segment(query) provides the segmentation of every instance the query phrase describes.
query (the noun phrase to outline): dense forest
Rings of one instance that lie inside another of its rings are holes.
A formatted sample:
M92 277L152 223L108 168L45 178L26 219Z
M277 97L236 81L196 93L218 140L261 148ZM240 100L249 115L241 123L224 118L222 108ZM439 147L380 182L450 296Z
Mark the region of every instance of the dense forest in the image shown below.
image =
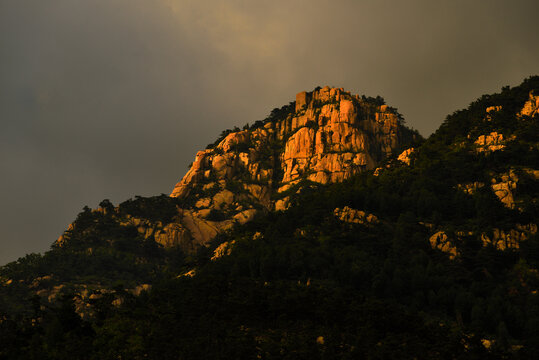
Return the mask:
M500 93L483 96L464 109L449 115L434 135L416 144L408 165L391 157L375 172L369 170L341 183L323 185L303 180L293 191L289 210L260 214L252 221L217 236L210 245L190 254L178 248L165 248L121 223L122 216L134 216L154 222L170 222L182 200L166 196L138 197L115 206L105 199L97 211L86 208L78 215L64 245L55 244L46 254L31 254L0 268L0 359L424 359L533 359L539 351L539 296L538 179L532 175L539 163L539 116L517 115L533 93L539 93L539 77L534 75L515 88L503 87ZM499 200L490 184L501 183L510 173L516 184L513 207ZM478 151L477 138L495 132L507 140L499 151ZM340 209L357 209L372 216L369 221L345 221L338 216ZM506 237L502 246L494 240L496 234L507 234L528 227L516 242ZM265 122L288 112L291 105L275 110ZM433 242L433 233L445 242L439 246ZM465 184L482 184L468 191Z

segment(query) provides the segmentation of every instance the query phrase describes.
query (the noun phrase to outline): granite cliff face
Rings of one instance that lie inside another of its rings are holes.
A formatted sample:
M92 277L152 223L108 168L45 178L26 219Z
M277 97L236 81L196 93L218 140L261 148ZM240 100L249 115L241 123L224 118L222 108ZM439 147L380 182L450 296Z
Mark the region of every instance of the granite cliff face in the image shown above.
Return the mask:
M303 180L324 184L343 181L362 171L374 169L383 160L392 155L398 154L417 135L402 125L397 112L389 106L377 104L373 99L350 94L341 88L323 87L310 92L302 92L296 95L296 101L290 105L279 118L259 122L247 129L230 133L214 146L198 153L189 171L173 190L171 196L183 200L185 208L180 211L179 222L187 231L182 232L175 229L173 240L167 238L162 244L205 244L219 232L231 228L233 224L249 222L259 211L286 210L289 199L288 194Z
M386 105L378 106L338 88L326 87L309 93L305 92L297 94L294 110L280 120L267 122L261 127L231 133L213 148L198 152L191 168L185 176L175 187L171 196L182 197L189 195L198 184L242 179L247 184L258 183L281 192L302 179L308 180L324 184L343 180L365 169L374 169L379 162L399 149L412 138L411 132L402 126L395 111ZM265 206L271 205L263 201Z

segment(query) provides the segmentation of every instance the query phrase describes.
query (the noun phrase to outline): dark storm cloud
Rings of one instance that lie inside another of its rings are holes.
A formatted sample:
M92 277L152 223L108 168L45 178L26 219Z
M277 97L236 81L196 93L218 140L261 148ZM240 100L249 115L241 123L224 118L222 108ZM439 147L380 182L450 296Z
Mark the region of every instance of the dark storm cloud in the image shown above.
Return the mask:
M359 94L380 95L404 114L409 125L427 135L436 129L448 113L464 106L482 94L497 91L503 85L517 85L524 77L539 72L539 49L536 45L536 15L539 9L536 1L249 1L113 0L0 0L0 165L3 173L0 182L1 219L0 264L29 252L46 250L85 204L95 207L105 197L117 203L137 194L144 195L168 193L185 172L196 151L215 139L221 130L263 118L273 108L292 101L296 92L324 85L341 86Z

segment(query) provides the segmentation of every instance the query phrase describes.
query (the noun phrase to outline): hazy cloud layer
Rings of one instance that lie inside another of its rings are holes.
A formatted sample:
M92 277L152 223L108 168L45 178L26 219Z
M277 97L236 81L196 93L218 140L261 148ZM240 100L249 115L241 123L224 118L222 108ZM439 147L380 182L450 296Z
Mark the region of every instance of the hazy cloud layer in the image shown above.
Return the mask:
M133 196L169 193L175 183L183 176L196 151L213 141L223 129L264 118L272 108L288 103L300 91L328 84L370 96L381 95L405 115L408 124L427 136L438 127L448 113L463 107L482 94L497 91L504 85L517 85L524 77L539 73L539 48L537 44L537 19L539 4L536 0L524 1L385 1L381 0L301 1L63 0L0 0L0 203L0 265L30 252L45 251L86 204L94 208L105 197L117 203Z

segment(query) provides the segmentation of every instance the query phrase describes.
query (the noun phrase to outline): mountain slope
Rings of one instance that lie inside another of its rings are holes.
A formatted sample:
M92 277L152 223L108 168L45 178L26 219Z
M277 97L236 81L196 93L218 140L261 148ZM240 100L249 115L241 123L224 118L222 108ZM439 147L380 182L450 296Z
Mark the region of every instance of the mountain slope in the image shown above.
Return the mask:
M267 119L239 129L223 131L222 136L205 150L197 153L196 158L189 171L175 187L171 195L178 207L177 213L166 223L158 223L135 217L121 219L125 224L137 227L140 233L166 247L179 246L183 251L194 252L202 245L206 245L218 234L231 229L236 224L243 224L253 219L256 215L275 210L284 210L288 207L289 194L295 191L300 181L310 181L323 184L343 181L363 171L374 169L382 161L395 154L413 142L420 140L420 136L402 125L396 110L384 104L383 98L369 98L351 94L339 88L325 87L297 94L296 101L273 111ZM57 245L63 244L69 237L69 233L58 240Z
M287 166L282 150L294 135L274 148L271 169L282 169L261 182L272 192L265 207L247 190L254 172L231 194L246 194L258 215L219 234L197 250L178 247L162 248L146 230L153 225L158 230L178 221L178 209L200 210L196 203L210 199L206 209L216 208L215 196L227 189L229 179L237 179L239 166L219 173L213 164L219 155L239 165L241 152L249 154L256 146L233 145L248 151L223 151L242 130L227 134L203 154L174 192L177 197L138 198L116 206L104 201L98 211L84 210L60 243L44 256L31 256L1 268L3 320L0 325L3 357L28 358L35 351L43 358L73 357L84 358L236 358L292 358L296 359L359 358L479 358L534 358L538 350L539 298L539 240L537 234L537 201L539 152L538 77L530 77L516 88L504 88L500 94L484 96L465 109L451 114L433 136L397 157L399 146L391 147L392 156L383 162L384 146L370 145L371 170L358 168L336 182L316 181L318 159L334 153L325 151L319 156L301 146L317 143L308 125L295 130L312 134L295 149L310 156L294 158L296 165ZM287 173L295 177L294 166L298 166L297 184L279 193ZM246 130L250 137L261 129L277 128L279 121L269 121ZM285 211L271 211L281 198L288 198ZM211 198L203 187L212 182L220 185ZM227 206L215 221L228 221ZM38 294L29 304L14 300ZM314 95L299 96L293 110L304 100ZM391 139L382 130L372 133Z

